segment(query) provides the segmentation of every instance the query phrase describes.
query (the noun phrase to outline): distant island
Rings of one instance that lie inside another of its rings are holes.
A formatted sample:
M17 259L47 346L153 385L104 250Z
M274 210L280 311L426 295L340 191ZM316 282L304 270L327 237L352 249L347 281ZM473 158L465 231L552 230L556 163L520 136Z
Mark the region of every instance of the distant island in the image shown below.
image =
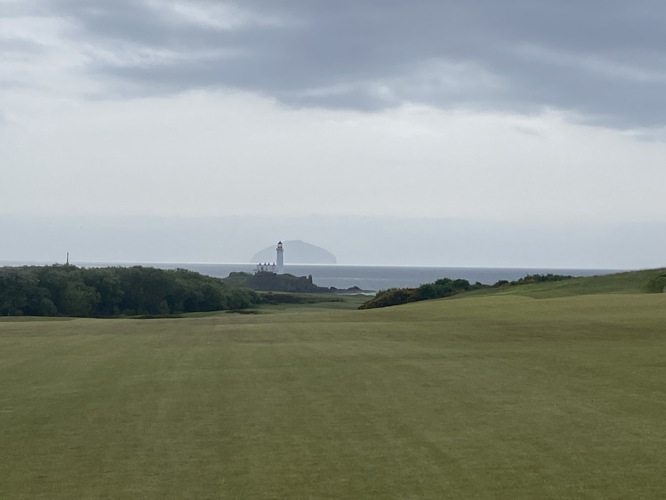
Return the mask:
M285 259L285 263L311 264L337 264L337 257L327 250L312 244L299 240L290 240L288 241L283 241ZM272 245L258 252L252 257L251 262L273 262L275 259L275 245Z

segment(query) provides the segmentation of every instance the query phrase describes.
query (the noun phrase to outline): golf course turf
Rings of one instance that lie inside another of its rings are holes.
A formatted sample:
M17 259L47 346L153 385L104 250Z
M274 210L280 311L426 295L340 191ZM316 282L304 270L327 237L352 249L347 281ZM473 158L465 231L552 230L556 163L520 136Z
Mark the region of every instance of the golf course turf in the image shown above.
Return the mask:
M176 319L0 319L0 498L660 498L666 489L666 294L611 293L565 296L559 283L552 297L541 298L504 294L471 296L363 311L323 305L276 308L253 314L224 314Z

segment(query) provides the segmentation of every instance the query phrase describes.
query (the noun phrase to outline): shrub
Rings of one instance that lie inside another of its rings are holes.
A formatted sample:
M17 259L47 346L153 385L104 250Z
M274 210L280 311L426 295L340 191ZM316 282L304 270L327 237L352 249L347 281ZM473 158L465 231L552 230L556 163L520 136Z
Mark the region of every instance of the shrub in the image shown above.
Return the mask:
M646 287L646 291L649 293L666 293L666 274L662 274L655 277L649 281Z

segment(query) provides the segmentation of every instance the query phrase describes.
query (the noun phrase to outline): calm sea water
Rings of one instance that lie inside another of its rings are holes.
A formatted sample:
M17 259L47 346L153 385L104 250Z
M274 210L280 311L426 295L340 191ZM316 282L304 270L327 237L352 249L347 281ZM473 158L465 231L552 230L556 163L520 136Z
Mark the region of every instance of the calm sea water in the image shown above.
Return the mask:
M356 266L334 265L293 265L285 264L285 272L298 276L312 275L314 283L320 286L344 289L356 286L364 290L375 291L396 287L415 287L425 283L429 283L441 278L466 279L471 283L478 282L491 285L500 280L516 280L528 274L557 274L579 276L587 276L613 273L618 270L601 269L497 268L420 267ZM165 264L135 263L74 263L81 267L95 267L143 265L166 269L184 268L215 277L225 278L232 272L254 272L255 264L203 264L181 263ZM11 265L22 265L31 263L11 263Z

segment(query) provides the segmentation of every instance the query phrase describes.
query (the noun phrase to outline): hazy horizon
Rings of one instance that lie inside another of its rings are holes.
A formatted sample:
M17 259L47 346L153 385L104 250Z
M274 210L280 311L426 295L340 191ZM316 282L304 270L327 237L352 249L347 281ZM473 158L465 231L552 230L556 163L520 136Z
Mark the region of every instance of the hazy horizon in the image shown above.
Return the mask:
M222 263L252 263L251 258L259 251L281 240L303 240L332 252L340 265L376 265L399 266L620 269L663 267L662 248L666 247L666 229L660 224L627 224L623 226L578 224L552 225L509 223L500 224L477 221L319 217L285 218L256 218L90 217L0 216L0 223L6 230L2 248L0 261L64 262L69 251L71 262ZM290 263L289 250L285 248L285 262Z

